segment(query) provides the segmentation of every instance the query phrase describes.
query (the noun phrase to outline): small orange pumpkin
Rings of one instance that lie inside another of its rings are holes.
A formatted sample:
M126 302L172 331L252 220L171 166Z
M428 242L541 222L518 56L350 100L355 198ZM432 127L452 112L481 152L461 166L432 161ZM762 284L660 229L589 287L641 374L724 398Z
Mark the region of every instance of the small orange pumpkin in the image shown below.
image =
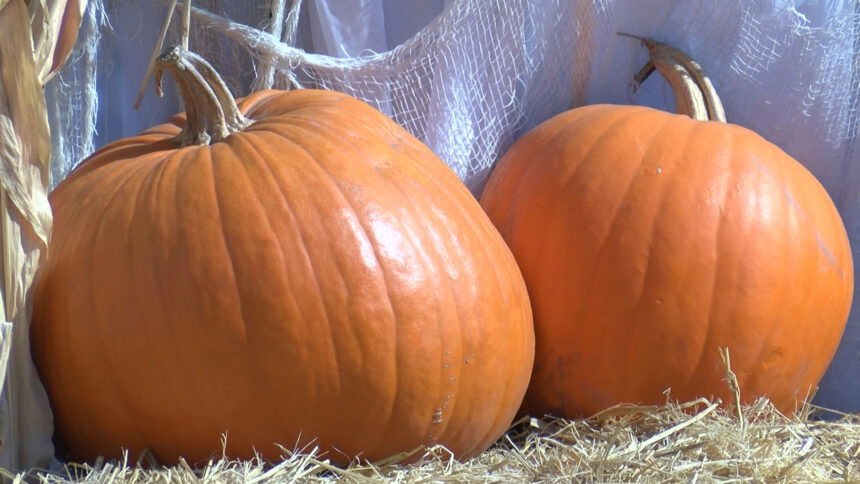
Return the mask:
M728 348L744 402L767 396L782 410L790 413L814 389L833 356L845 326L852 298L853 266L845 228L828 194L810 172L780 149L748 129L723 122L696 119L719 119L723 108L696 64L675 49L645 40L653 59L642 73L646 76L656 65L676 89L678 107L688 115L671 114L646 107L595 105L570 110L550 119L518 140L498 163L481 198L482 205L510 245L524 275L532 301L536 328L535 368L524 408L534 413L554 412L569 416L590 415L620 402L655 404L665 401L665 390L678 401L713 396L732 401L719 348Z
M525 394L533 358L533 326L525 285L508 247L464 185L427 147L369 105L340 93L311 90L258 92L236 104L209 64L197 56L177 48L161 56L159 67L173 72L185 100L188 115L103 148L83 163L50 196L56 216L50 254L37 286L32 331L33 355L52 402L59 439L73 458L119 457L124 447L134 456L148 448L160 462L201 461L220 451L225 432L228 456L248 458L257 450L267 459L278 459L283 447L319 446L334 461L383 458L424 445L443 444L461 458L483 451L507 429Z

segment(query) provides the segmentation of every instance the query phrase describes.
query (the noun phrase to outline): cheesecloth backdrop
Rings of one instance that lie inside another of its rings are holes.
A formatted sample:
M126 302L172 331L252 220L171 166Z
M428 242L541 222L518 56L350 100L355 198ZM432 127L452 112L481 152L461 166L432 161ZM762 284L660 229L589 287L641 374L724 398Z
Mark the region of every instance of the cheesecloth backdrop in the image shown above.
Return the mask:
M521 134L552 115L575 106L603 102L646 105L672 110L673 96L666 83L654 75L635 91L630 79L646 60L646 52L636 41L615 34L626 32L669 43L698 58L722 96L729 121L755 130L805 164L825 186L837 204L851 237L855 262L860 261L860 153L857 134L860 115L860 3L849 0L310 0L298 5L298 24L293 29L292 0L199 0L192 19L191 48L211 60L238 96L262 87L314 87L344 91L372 103L426 143L478 194L498 156ZM170 2L155 0L91 0L77 49L60 76L47 87L55 156L51 169L56 184L84 157L103 144L161 122L181 108L168 80L165 99L155 99L150 84L139 110L130 109ZM818 392L815 403L844 411L860 412L860 311L856 303L842 345ZM178 37L175 21L168 36L168 45Z

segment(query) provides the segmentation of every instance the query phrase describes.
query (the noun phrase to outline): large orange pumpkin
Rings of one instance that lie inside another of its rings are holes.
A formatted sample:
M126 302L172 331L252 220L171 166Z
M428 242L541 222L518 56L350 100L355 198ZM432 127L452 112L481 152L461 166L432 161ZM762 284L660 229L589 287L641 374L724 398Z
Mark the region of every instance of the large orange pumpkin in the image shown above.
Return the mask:
M518 140L496 166L480 201L507 240L523 272L532 301L536 328L535 368L524 408L533 413L556 412L567 416L589 415L621 402L656 404L667 400L719 396L727 403L732 399L719 349L728 349L744 402L767 396L786 413L792 411L814 389L836 350L851 306L853 274L847 234L833 203L817 179L792 157L747 128L638 106L592 105L558 114ZM691 116L716 119L722 111L710 85L688 58L665 46L647 41L653 60L679 91L677 105Z
M424 445L443 444L461 458L483 451L505 431L523 400L533 361L533 326L525 286L509 249L463 183L425 146L371 106L340 93L310 90L258 92L236 105L208 63L178 48L163 56L159 65L174 72L190 115L114 143L95 153L52 192L55 223L49 258L36 288L32 341L34 356L54 409L58 436L72 458L118 457L126 447L133 456L148 448L162 462L203 460L220 451L224 433L228 456L251 457L255 449L268 459L278 459L283 447L318 446L338 463L356 457L375 460Z

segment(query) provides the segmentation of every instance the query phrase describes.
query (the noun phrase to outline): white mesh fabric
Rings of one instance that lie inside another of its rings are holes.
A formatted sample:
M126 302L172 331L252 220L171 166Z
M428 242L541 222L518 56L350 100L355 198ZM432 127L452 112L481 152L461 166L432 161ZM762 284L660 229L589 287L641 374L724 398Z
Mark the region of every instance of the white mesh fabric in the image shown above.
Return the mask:
M855 261L860 261L860 154L857 149L860 82L860 18L855 1L748 0L707 1L703 0L477 0L431 1L347 0L306 0L299 27L299 50L257 29L268 24L271 0L200 0L195 17L191 47L212 61L237 95L248 94L257 67L269 62L276 67L275 87L287 88L290 77L301 86L341 90L372 103L430 146L475 193L479 193L494 162L519 135L554 114L578 105L604 102L647 105L671 110L673 97L666 84L655 76L634 93L630 80L645 60L645 51L634 40L616 35L619 31L649 37L677 46L701 62L722 96L729 121L753 129L805 164L827 188L840 210L851 237ZM81 44L74 58L49 89L54 127L54 181L61 179L92 148L160 122L180 107L169 86L166 100L155 100L150 91L140 111L129 110L164 13L163 4L139 0L113 1L103 6L107 17L101 18L100 2L93 2ZM848 411L860 411L860 311L855 308L838 354L817 395L820 404ZM374 54L384 42L373 29L390 29L420 20L427 21L445 5L444 11L410 40L391 50ZM340 58L308 53L314 51L360 57ZM351 21L344 6L351 4L357 13Z

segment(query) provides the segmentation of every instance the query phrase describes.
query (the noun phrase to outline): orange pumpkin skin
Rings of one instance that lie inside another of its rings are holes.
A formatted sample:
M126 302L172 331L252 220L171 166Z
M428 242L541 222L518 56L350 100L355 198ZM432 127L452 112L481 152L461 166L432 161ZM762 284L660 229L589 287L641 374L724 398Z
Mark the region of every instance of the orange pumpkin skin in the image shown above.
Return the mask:
M570 416L589 415L621 402L660 404L669 396L680 401L712 396L731 401L718 348L728 347L744 403L767 395L780 410L790 412L813 390L832 358L846 323L852 298L853 268L846 230L829 196L815 178L795 160L750 130L725 123L695 121L687 117L643 107L596 105L563 112L522 137L499 161L480 202L508 242L522 270L533 305L536 336L535 368L523 409L537 414L552 412Z
M483 451L507 429L525 394L533 360L534 334L525 285L509 249L466 187L431 151L388 118L362 102L338 93L307 90L293 92L265 91L246 98L239 107L255 124L215 144L177 149L171 138L179 133L184 117L108 146L93 155L51 194L55 223L49 259L38 282L31 339L38 370L49 391L59 437L73 458L119 457L124 447L134 456L149 448L160 462L174 462L181 456L195 463L220 453L222 434L227 434L227 455L248 459L256 448L266 459L278 459L284 448L319 446L336 463L358 457L374 460L424 445L443 444L461 458Z

